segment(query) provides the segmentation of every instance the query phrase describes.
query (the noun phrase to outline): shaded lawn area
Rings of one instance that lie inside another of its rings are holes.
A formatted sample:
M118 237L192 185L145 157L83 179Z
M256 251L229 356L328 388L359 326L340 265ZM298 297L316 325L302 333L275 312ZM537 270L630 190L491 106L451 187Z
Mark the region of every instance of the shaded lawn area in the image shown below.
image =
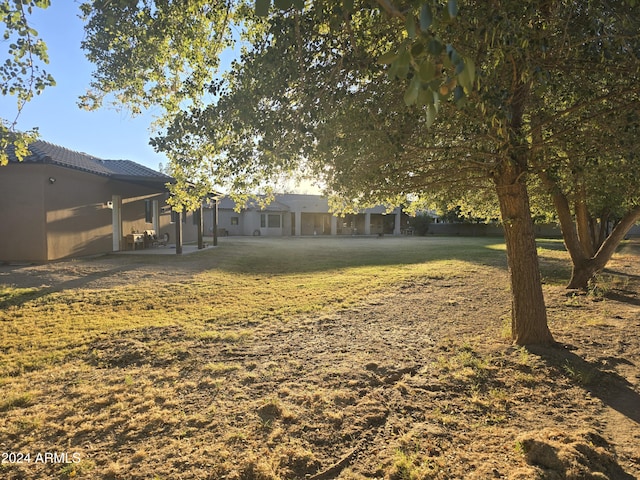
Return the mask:
M371 293L414 277L423 275L448 276L465 275L479 265L501 268L505 265L504 252L494 248L497 239L440 238L434 239L322 239L238 239L222 242L218 249L186 257L112 256L89 260L79 260L32 267L5 267L5 274L0 279L4 285L0 291L0 320L10 322L0 336L5 354L0 361L1 371L20 373L66 357L70 352L85 348L88 341L111 332L139 327L177 325L195 335L210 335L210 330L240 322L258 323L267 320L287 320L293 315L320 310L345 308L360 301Z
M639 340L640 316L634 303L615 299L638 299L637 250L624 248L611 267L628 282L605 286L590 295L567 293L563 287L570 270L562 243L551 239L538 242L552 332L566 348L543 352L514 348L508 343L509 297L504 246L501 239L449 237L385 238L223 238L218 248L184 257L114 256L36 266L0 267L0 444L5 452L68 452L71 462L5 462L0 465L1 478L171 479L176 478L282 479L555 478L599 472L607 478L633 478L640 473L637 426Z

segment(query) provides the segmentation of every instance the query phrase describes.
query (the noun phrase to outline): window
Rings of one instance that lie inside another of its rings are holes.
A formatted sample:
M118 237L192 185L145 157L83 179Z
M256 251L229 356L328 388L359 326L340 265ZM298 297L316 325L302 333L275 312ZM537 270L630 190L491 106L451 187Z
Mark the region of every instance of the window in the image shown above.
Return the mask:
M145 222L148 223L153 223L153 201L151 200L145 200Z
M239 225L239 217L231 217L230 220L230 225L235 226Z
M269 214L268 217L268 228L280 228L281 226L281 216L278 214Z
M260 220L260 224L261 228L281 228L281 214L261 214Z

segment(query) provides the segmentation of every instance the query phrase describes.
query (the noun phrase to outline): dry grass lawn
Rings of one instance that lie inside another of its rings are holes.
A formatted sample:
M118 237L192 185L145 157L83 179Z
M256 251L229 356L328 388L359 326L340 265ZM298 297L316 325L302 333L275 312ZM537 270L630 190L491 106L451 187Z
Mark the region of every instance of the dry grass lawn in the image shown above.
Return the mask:
M626 243L589 293L568 292L563 286L569 275L569 258L558 240L538 242L551 329L560 345L554 349L516 348L509 343L509 296L504 245L498 238L285 238L223 238L218 248L183 257L113 256L41 265L0 266L0 479L348 479L640 479L640 244Z

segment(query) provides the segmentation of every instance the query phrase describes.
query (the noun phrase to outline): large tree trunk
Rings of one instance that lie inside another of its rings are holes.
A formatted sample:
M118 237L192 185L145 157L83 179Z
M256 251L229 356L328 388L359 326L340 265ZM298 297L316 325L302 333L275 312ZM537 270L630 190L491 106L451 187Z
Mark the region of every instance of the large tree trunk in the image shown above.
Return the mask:
M640 206L630 210L616 226L610 234L604 239L596 252L588 256L583 245L580 240L578 232L574 224L574 220L567 197L562 193L558 187L544 172L540 172L539 176L550 192L558 217L565 245L572 261L572 274L567 288L587 290L589 282L593 276L604 268L630 228L640 219ZM578 213L576 223L580 223L580 213Z
M546 311L543 294L533 224L526 185L520 177L510 172L506 172L494 178L503 220L512 295L512 338L517 345L540 344L547 344L555 342L548 327Z
M557 213L565 246L571 258L572 264L572 276L567 288L586 288L589 280L594 275L593 264L591 257L587 255L583 244L580 240L578 232L574 223L574 218L571 211L567 197L559 188L557 184L541 170L539 177L549 190ZM578 287L574 285L584 285L584 287Z
M572 286L574 282L580 284L584 283L585 287L592 276L594 272L590 271L590 258L586 255L582 244L579 239L567 197L562 193L554 182L541 171L540 177L549 189L558 217L565 246L572 260L572 279L566 288L579 288Z
M576 221L578 236L584 255L588 258L593 256L596 250L594 243L594 238L592 237L591 218L587 205L586 194L586 188L580 179L576 179L576 194L575 207Z
M569 289L587 290L589 282L600 269L596 265L593 259L588 259L579 264L573 264L571 278L566 288Z
M519 143L524 136L522 131L525 107L529 92L529 86L521 82L517 65L514 60L513 94L510 101L511 118L508 127L513 134L509 158L505 158L491 174L497 192L504 228L512 298L512 339L516 345L545 344L555 343L553 337L548 327L546 310L542 288L534 229L525 177L528 170L529 155L528 146Z
M616 226L608 237L604 241L593 257L583 259L582 261L573 263L572 276L567 288L570 289L587 289L588 283L595 274L604 269L622 240L630 229L640 218L640 206L629 211Z

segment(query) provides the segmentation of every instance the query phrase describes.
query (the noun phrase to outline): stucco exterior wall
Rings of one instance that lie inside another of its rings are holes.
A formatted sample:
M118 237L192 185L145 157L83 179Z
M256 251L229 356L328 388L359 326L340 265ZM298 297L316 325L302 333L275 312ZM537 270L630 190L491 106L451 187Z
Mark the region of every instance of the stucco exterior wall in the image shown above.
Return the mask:
M45 220L44 199L45 189L52 187L49 183L45 165L20 165L10 164L0 168L0 261L20 261L29 260L43 262L47 260L47 246L45 230Z
M398 210L388 214L385 207L375 207L358 214L352 214L341 217L333 215L329 212L328 199L319 196L309 195L284 194L276 197L276 201L263 210L252 207L242 209L239 213L232 209L234 203L228 199L221 199L222 206L218 210L218 226L220 234L236 235L287 236L339 235L400 234L401 226L398 216ZM281 226L273 229L263 225L261 219L261 215L281 215ZM205 230L209 235L212 230L213 216L211 207L206 207L205 212Z
M128 233L153 230L153 222L147 222L145 216L146 200L157 200L160 207L164 204L166 193L159 193L157 188L113 179L77 170L49 164L10 164L0 170L0 261L32 261L41 262L71 257L99 254L113 251L113 211L110 204L115 194L122 198L121 206L122 234L120 245L125 246L124 238ZM197 228L189 214L184 230L184 242L195 241L197 237ZM160 215L160 232L164 229L175 239L175 226L170 221L170 215Z
M233 236L244 235L244 212L236 212L230 209L218 209L218 228L226 231L228 235ZM205 209L204 211L205 219L205 231L207 235L211 235L213 230L212 228L213 222L213 209ZM223 235L222 234L219 230L219 235Z
M113 233L112 210L109 204L115 194L122 198L121 206L122 234L120 245L125 246L124 237L131 232L142 232L153 229L153 222L146 222L145 213L146 200L158 200L161 205L166 197L153 188L127 182L111 180L105 177L65 168L48 165L48 175L55 176L56 180L45 196L46 214L46 228L48 251L48 261L62 258L107 253L113 251Z
M47 249L47 260L54 260L68 257L90 255L108 252L112 250L112 229L111 210L106 203L112 199L108 178L53 165L45 165L45 178L55 178L55 182L46 186L44 200Z
M259 227L260 225L260 217L258 211L249 210L244 212L244 221L242 227L243 235L255 235L256 231L260 231Z

